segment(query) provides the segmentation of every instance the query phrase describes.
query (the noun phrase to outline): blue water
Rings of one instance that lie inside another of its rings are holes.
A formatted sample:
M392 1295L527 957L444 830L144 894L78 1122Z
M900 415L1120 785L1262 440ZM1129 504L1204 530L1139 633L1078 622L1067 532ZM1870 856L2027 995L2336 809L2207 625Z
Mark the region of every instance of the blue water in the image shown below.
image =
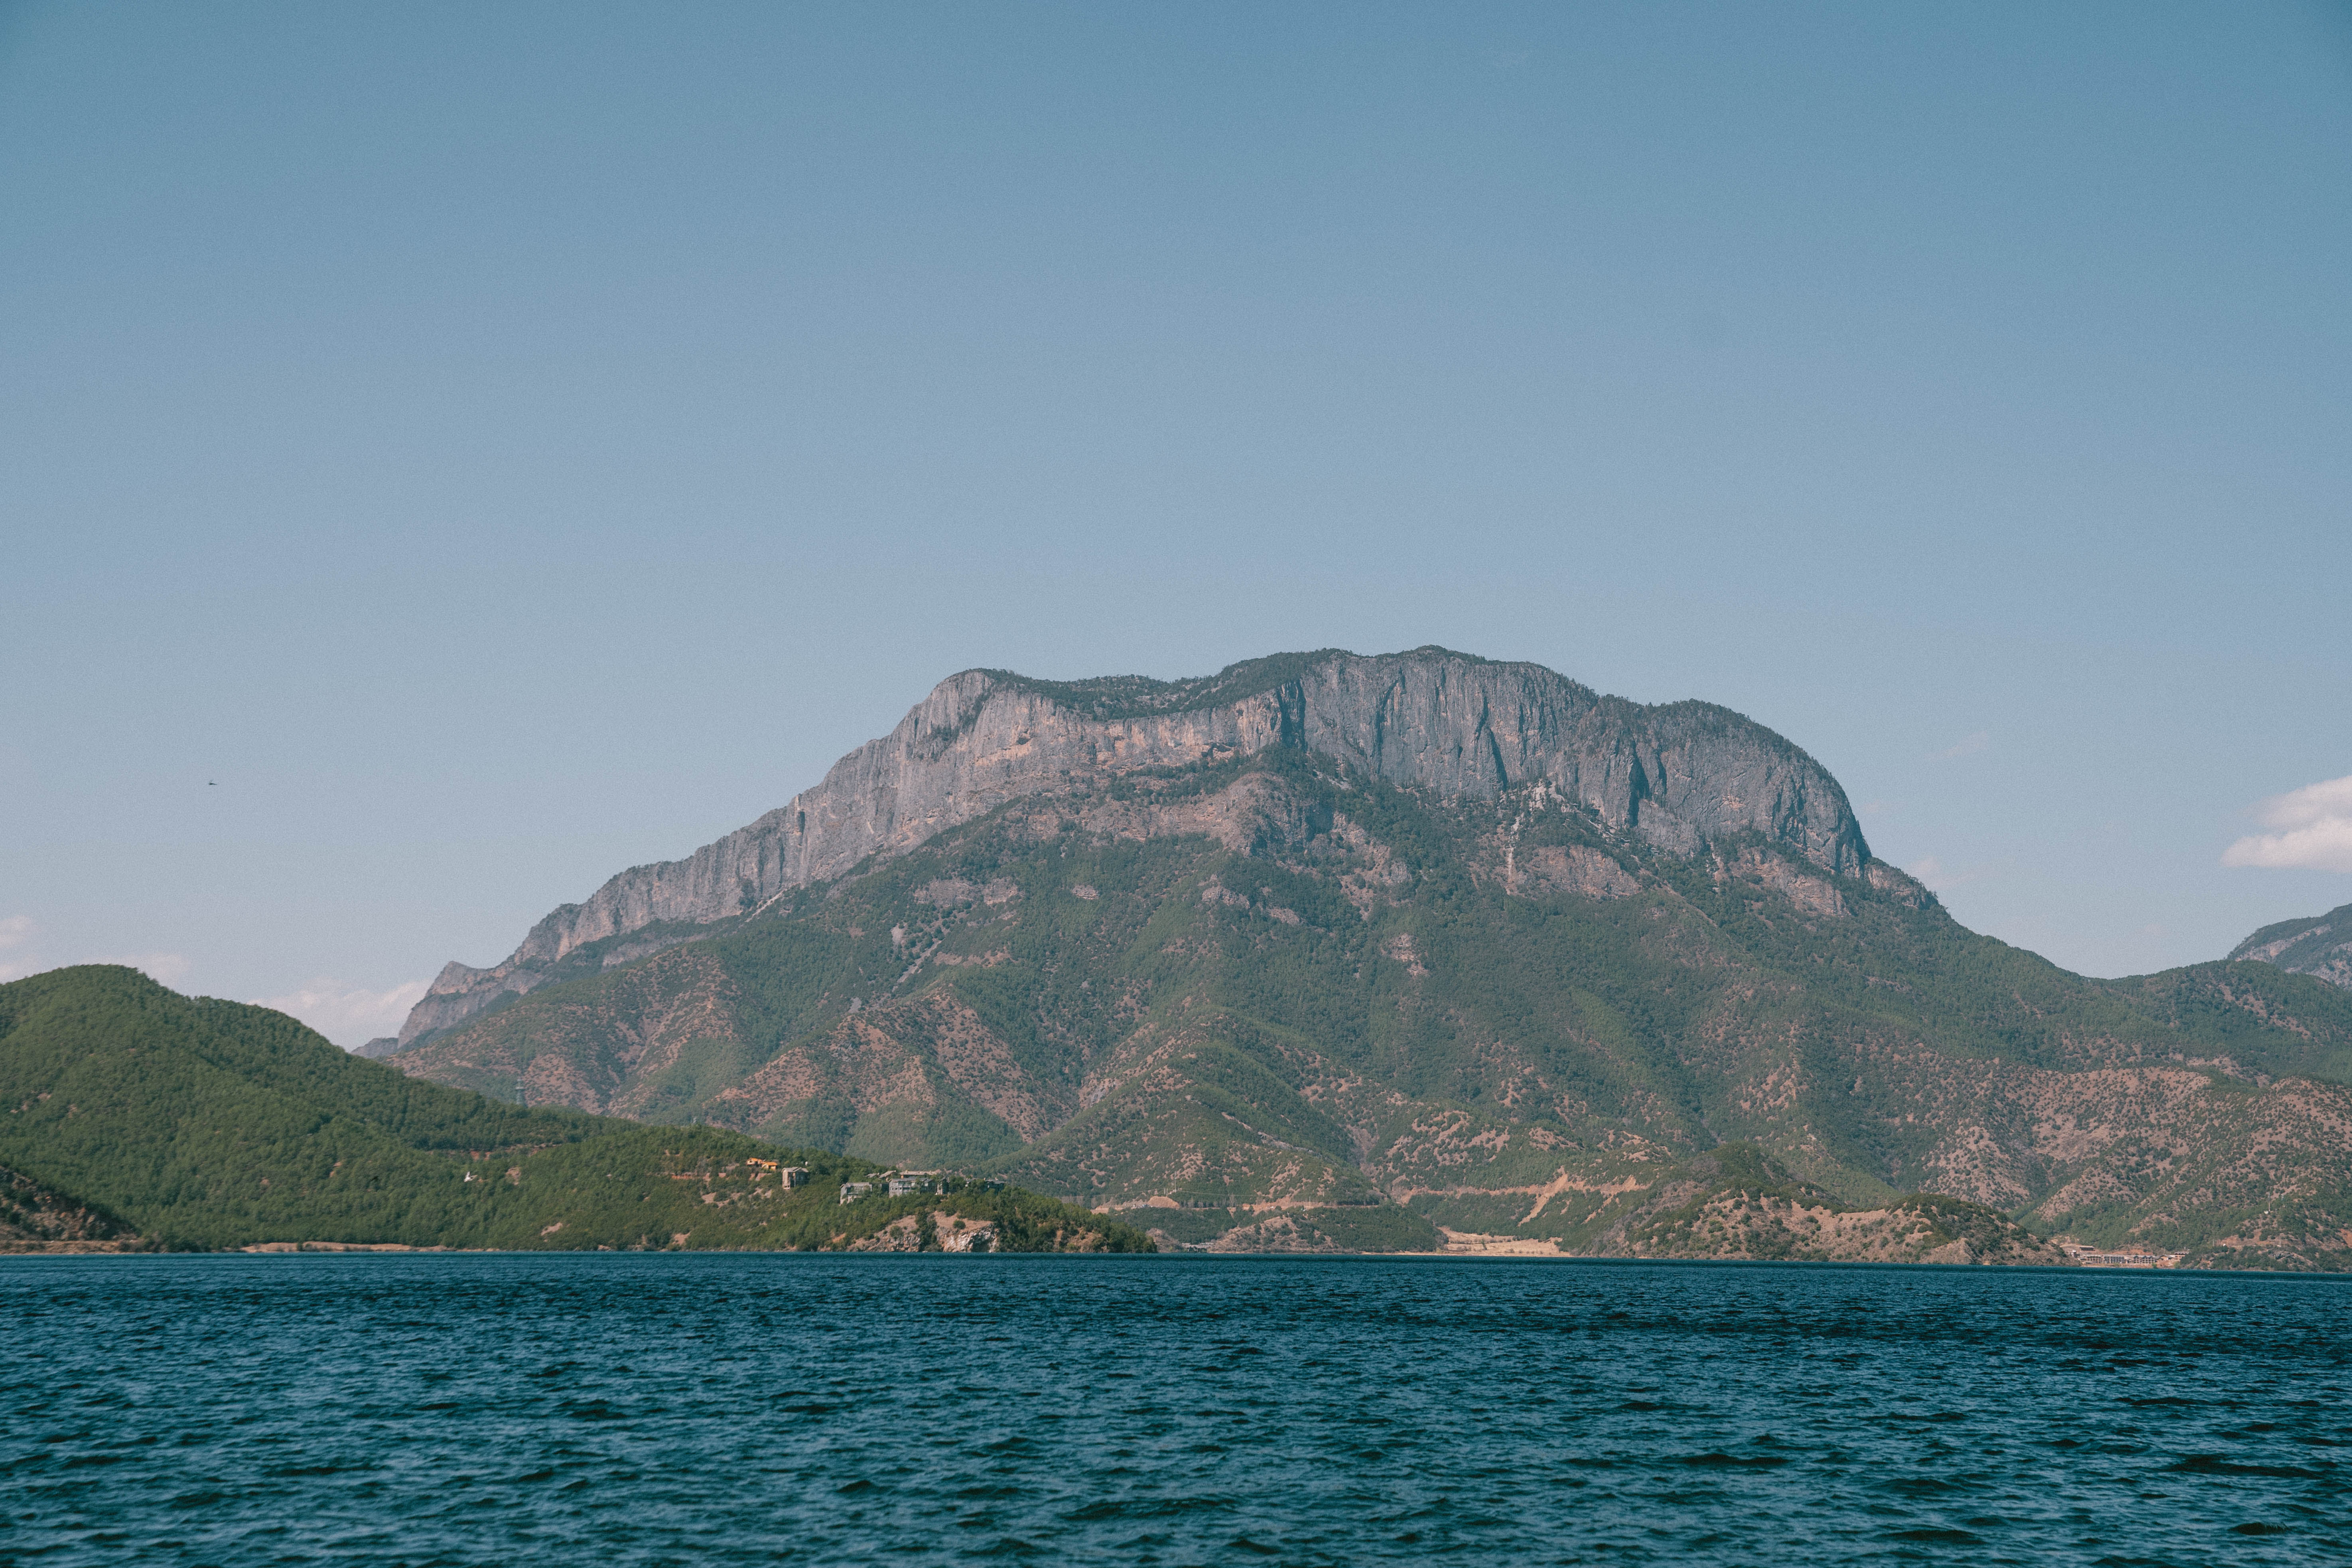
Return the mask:
M2298 1278L1552 1262L655 1255L0 1258L0 1563L2302 1563L2350 1560L2352 1284Z

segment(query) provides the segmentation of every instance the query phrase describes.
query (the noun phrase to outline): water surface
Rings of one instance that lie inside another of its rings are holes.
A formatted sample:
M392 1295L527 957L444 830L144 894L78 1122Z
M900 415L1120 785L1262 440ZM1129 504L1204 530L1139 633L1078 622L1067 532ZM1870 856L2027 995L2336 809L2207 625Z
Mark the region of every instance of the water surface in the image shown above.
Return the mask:
M1442 1260L601 1255L0 1258L0 1563L940 1563L1001 1559L1121 1563L2341 1563L2352 1558L2347 1498L2352 1284L2292 1277Z

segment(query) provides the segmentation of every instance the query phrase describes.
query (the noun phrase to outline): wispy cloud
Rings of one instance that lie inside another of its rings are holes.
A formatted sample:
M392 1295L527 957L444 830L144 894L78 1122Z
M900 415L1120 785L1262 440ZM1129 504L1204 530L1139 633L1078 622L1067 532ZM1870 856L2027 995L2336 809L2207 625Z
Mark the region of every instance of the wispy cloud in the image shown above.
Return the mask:
M289 1014L347 1049L375 1037L396 1033L408 1010L426 993L427 980L407 982L381 992L351 985L333 978L319 977L303 987L282 995L252 999L255 1004Z
M2273 832L2242 837L2231 845L2221 858L2224 866L2318 869L2352 872L2352 775L2305 786L2263 802L2253 813L2258 822Z
M1989 731L1980 730L1969 735L1952 746L1931 753L1936 760L1954 760L1980 752L1988 749L1992 739Z
M1994 870L1982 866L1969 869L1956 870L1946 866L1937 856L1926 856L1903 868L1916 880L1932 891L1938 893L1985 879Z
M175 987L194 971L194 962L185 955L169 952L152 952L144 954L102 955L83 962L100 964L120 964L136 969L163 984Z
M36 923L29 916L17 915L0 919L0 953L5 953L22 947L30 941L37 929ZM0 984L14 980L32 972L37 965L27 954L24 960L0 962Z
M0 919L0 954L13 955L0 962L0 984L63 966L52 961L49 955L32 950L32 944L41 927L31 917L20 914ZM194 970L193 961L184 954L170 952L151 952L133 954L101 954L71 960L73 963L118 964L138 969L161 984L175 986Z

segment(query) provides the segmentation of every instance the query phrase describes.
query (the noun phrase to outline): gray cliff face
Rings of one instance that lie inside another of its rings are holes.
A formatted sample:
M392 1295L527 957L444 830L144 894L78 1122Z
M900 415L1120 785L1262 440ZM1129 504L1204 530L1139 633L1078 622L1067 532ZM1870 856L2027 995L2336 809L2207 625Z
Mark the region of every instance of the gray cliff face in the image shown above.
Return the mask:
M1135 770L1213 762L1283 746L1319 752L1399 784L1482 799L1538 781L1591 807L1606 824L1676 853L1696 854L1710 837L1757 832L1836 876L1860 876L1869 854L1841 787L1818 763L1772 732L1728 710L1693 701L1652 708L1600 695L1538 665L1495 663L1433 648L1375 658L1334 651L1253 661L1200 681L1038 682L1003 671L970 670L945 679L891 731L844 756L815 788L679 861L635 867L614 878L584 902L552 910L504 963L486 970L450 963L402 1027L402 1047L541 983L554 963L580 946L659 924L699 925L749 912L803 886L840 876L871 856L895 856L1017 797L1084 790Z
M2280 922L2256 931L2226 955L2231 960L2252 960L2269 963L2289 971L2309 974L2339 986L2352 988L2352 903L2321 916Z

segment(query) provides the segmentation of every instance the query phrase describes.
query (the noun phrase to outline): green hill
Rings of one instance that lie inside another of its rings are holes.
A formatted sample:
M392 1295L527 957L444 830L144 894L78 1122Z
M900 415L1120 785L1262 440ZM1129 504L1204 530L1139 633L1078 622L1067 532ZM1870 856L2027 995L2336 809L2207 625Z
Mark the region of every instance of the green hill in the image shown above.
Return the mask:
M127 968L86 965L0 985L0 1164L9 1173L26 1237L65 1233L34 1222L71 1204L89 1210L98 1235L131 1226L156 1246L211 1248L287 1241L493 1247L850 1247L909 1218L935 1230L934 1214L965 1216L1003 1249L1150 1247L1134 1229L1026 1193L982 1188L839 1205L841 1184L876 1175L872 1162L773 1147L740 1133L707 1128L651 1128L567 1110L529 1110L403 1074L343 1052L291 1018L262 1007L182 996ZM787 1190L756 1160L803 1166L808 1184Z

